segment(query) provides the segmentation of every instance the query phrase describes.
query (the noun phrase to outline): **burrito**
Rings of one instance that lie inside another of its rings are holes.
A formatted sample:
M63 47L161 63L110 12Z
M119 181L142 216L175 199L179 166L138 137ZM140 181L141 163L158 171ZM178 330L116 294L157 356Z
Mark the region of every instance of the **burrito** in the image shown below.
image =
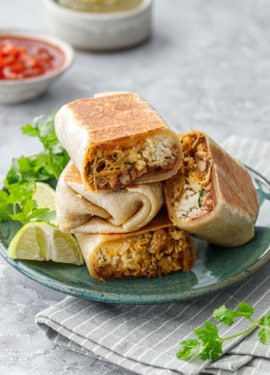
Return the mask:
M243 245L254 237L254 226L258 210L258 201L256 191L249 173L245 167L233 158L207 135L199 131L193 131L179 135L183 156L183 163L178 173L164 184L165 198L170 218L176 226L187 231L196 236L214 244L230 247Z
M177 271L187 272L190 271L195 261L195 254L194 245L191 238L188 233L172 225L172 224L164 214L160 214L154 220L141 230L135 232L117 235L118 234L84 234L80 233L76 234L83 256L91 277L102 280L143 277L150 278L158 276L167 275Z
M147 224L156 216L164 202L162 187L160 182L136 185L110 192L95 192L90 190L86 190L83 184L78 170L71 160L65 168L59 178L56 188L55 200L57 221L60 229L65 232L78 233L76 232L93 233L117 233L128 232L137 230Z
M113 190L137 183L146 183L164 180L176 174L180 166L181 158L181 151L179 141L174 131L169 128L159 115L145 100L135 93L105 93L91 98L78 99L65 105L57 112L55 120L55 129L59 141L66 150L80 172L82 180L86 187L91 191L104 190Z

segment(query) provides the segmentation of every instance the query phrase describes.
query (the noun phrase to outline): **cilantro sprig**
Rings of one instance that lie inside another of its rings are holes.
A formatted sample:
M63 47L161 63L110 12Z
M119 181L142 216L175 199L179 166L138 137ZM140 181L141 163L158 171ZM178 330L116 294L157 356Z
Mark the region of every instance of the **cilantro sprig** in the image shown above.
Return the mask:
M35 182L24 182L22 183L16 183L9 185L7 190L0 191L0 221L18 221L24 224L30 221L45 221L49 222L55 219L55 212L51 211L47 208L37 208L37 202L32 198L36 188L35 186Z
M14 158L10 168L5 179L5 185L9 186L10 184L17 183L39 181L47 182L53 185L59 177L62 171L69 159L69 157L66 151L60 144L56 136L54 125L54 122L56 111L53 111L46 119L43 116L37 117L33 120L33 124L28 123L21 128L23 134L27 136L38 138L43 147L42 151L34 155L27 156L23 156L19 158Z
M252 317L254 313L254 308L249 304L245 302L239 302L236 310L227 309L224 304L215 310L212 315L215 320L225 326L232 326L237 318L241 317L247 319L250 323L249 328L230 336L224 337L220 337L218 328L216 324L207 320L202 327L197 328L192 331L196 334L197 338L186 340L180 342L181 347L177 353L177 358L187 361L190 361L199 356L203 360L216 360L221 356L223 343L234 338L244 336L251 332L255 328L259 328L258 333L259 341L263 344L270 344L270 313L268 313L255 320Z
M69 160L68 154L59 143L55 133L54 122L56 111L54 111L47 117L38 117L33 120L33 124L28 123L21 128L23 134L32 137L37 137L43 147L42 151L34 155L13 158L12 162L4 181L4 189L0 191L0 222L9 220L18 221L24 224L30 221L45 221L49 222L55 218L55 213L46 208L37 208L37 202L33 199L33 195L36 189L36 182L46 182L54 187L62 171Z

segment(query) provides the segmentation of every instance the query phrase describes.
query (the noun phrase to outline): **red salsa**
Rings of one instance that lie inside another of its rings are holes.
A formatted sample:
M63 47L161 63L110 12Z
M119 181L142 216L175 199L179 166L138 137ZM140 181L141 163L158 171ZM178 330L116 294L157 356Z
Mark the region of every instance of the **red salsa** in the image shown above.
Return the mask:
M14 80L25 79L43 75L50 72L57 70L64 64L64 54L57 46L41 40L24 37L8 35L2 35L0 38L0 80Z

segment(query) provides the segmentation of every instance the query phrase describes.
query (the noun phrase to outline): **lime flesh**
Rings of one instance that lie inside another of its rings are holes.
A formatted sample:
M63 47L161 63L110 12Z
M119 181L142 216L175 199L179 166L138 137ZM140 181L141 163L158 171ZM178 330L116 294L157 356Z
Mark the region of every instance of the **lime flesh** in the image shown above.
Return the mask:
M81 265L84 263L79 246L75 238L70 234L61 232L56 226L43 222L36 222L34 223L28 223L21 228L14 237L11 242L8 249L8 253L11 258L25 260L48 261L50 260L55 262L66 263Z

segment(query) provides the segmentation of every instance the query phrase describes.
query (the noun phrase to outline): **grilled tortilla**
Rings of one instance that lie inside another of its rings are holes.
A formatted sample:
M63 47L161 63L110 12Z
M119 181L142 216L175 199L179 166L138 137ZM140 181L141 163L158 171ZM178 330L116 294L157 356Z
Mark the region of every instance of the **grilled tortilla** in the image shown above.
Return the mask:
M90 190L86 190L81 180L80 174L72 161L70 161L60 176L56 189L55 199L57 219L60 229L65 232L104 233L119 233L137 230L150 222L159 211L164 201L161 183L160 182L130 186L126 188L110 192L94 192Z
M55 120L55 127L57 136L60 142L69 154L79 171L83 182L87 188L93 191L102 190L113 190L137 183L146 183L164 180L176 174L180 166L181 156L181 151L177 136L166 124L159 115L145 100L135 93L106 93L90 98L79 99L65 105L58 111Z
M177 175L165 182L165 197L170 218L176 226L212 243L223 246L239 246L254 238L254 226L258 209L257 195L251 178L246 168L228 154L207 135L197 130L179 135L183 154L183 164Z
M162 214L156 217L152 222L142 229L135 232L117 235L115 234L84 234L80 233L76 234L85 262L92 277L101 280L143 277L151 278L157 276L166 275L177 271L188 272L192 267L195 261L195 254L193 242L189 234L173 226L166 216Z

